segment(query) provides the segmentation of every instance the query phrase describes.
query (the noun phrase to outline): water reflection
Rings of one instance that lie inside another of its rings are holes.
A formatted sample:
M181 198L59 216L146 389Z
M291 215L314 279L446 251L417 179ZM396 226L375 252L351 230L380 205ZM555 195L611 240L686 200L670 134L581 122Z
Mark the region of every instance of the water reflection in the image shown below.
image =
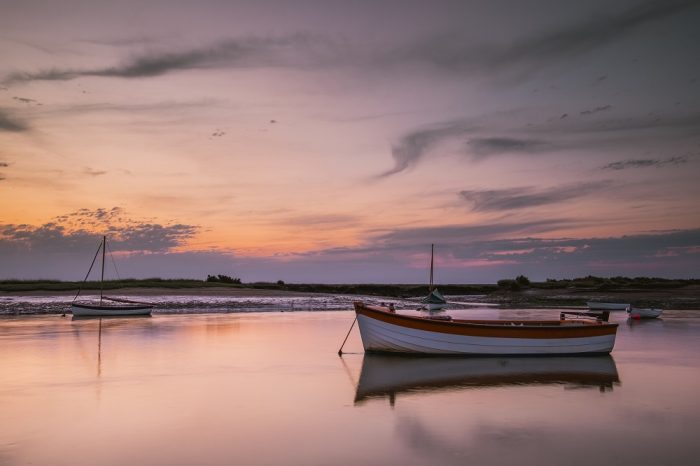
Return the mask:
M620 381L615 362L611 355L578 357L487 357L467 358L445 357L425 357L366 354L363 360L361 372L355 395L355 403L362 403L368 399L388 397L393 407L397 393L409 392L416 393L444 390L522 385L560 384L570 388L598 388L601 392L612 391L614 385L619 385Z

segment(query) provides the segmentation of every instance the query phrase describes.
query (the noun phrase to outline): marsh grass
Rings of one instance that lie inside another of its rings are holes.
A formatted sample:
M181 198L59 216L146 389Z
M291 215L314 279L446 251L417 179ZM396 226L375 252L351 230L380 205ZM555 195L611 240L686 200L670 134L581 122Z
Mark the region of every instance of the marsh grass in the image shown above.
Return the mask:
M427 291L427 285L423 284L317 284L287 283L283 281L242 283L238 280L228 281L213 281L190 279L173 279L148 278L144 279L126 279L105 281L102 287L106 290L128 288L203 289L207 288L262 289L309 293L364 295L404 298L423 296ZM486 295L494 293L510 293L525 290L565 290L569 292L621 292L672 290L694 285L700 285L700 279L668 279L649 277L617 277L605 278L589 276L575 279L549 279L544 282L526 282L521 278L500 280L498 284L440 284L439 288L442 293L448 295ZM0 292L63 291L100 289L100 281L90 281L84 282L49 280L1 280L0 285Z

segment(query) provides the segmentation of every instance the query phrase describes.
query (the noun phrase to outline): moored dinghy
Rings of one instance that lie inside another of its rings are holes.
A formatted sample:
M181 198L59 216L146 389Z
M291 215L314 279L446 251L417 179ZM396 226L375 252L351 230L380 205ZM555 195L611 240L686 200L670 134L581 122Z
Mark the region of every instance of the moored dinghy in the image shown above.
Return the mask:
M657 318L661 316L663 310L658 308L632 308L628 310L629 318L636 319L646 319Z
M457 320L446 316L439 318L409 316L395 313L388 308L368 305L356 300L354 305L364 349L369 352L409 353L420 354L491 355L562 355L585 354L609 354L614 346L618 324L607 322L607 314L575 313L562 313L559 320ZM576 314L580 317L599 317L587 319L566 319L565 314Z
M590 310L609 310L611 311L616 310L620 310L622 311L630 309L630 304L626 303L616 303L604 302L590 301L586 303Z

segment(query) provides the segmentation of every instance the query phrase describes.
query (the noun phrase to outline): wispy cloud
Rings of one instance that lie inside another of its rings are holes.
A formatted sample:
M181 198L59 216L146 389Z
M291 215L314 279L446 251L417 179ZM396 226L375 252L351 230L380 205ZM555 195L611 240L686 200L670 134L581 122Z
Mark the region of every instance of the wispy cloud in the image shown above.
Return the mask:
M551 232L573 225L575 221L571 219L557 218L522 222L502 221L495 221L485 224L461 225L448 225L432 227L404 228L386 232L378 232L370 236L370 243L376 246L397 247L414 247L418 245L424 246L431 243L450 244L462 244L496 238L519 236L528 236Z
M462 120L456 120L436 124L428 127L412 131L401 137L398 143L392 147L392 156L394 160L394 167L378 176L382 177L386 177L403 171L413 166L423 158L429 151L442 142L452 138L466 135L475 129L472 125Z
M537 70L546 65L589 52L623 38L637 28L651 22L659 21L688 9L698 6L698 2L694 0L650 0L614 14L598 14L583 22L556 30L550 30L528 37L518 38L504 45L464 45L462 41L451 38L438 38L409 46L395 52L394 61L424 61L445 69L487 73L507 70L516 75L526 74Z
M404 228L386 232L366 235L367 241L363 246L325 249L284 257L289 269L301 269L300 263L311 268L327 269L334 264L342 264L342 269L361 270L381 282L386 282L386 276L402 276L420 280L428 263L429 245L434 242L437 246L437 261L442 283L450 279L454 283L470 280L484 283L523 273L540 280L549 277L574 277L589 274L638 276L642 274L691 278L697 269L697 261L700 254L700 229L668 231L610 237L564 238L551 238L552 234L576 224L575 220L551 219L534 222L496 222L478 225L449 225L438 227Z
M563 127L544 128L549 132L554 131L571 134L580 133L605 133L643 131L647 130L681 132L696 136L700 127L700 113L687 113L683 114L668 115L652 114L640 116L633 116L617 118L610 118L587 121L584 119L569 122L569 126Z
M621 118L592 120L573 118L550 120L545 124L528 125L514 124L509 128L493 122L493 116L473 117L438 123L406 132L392 148L394 167L378 176L385 177L399 173L414 166L433 153L439 145L454 139L464 143L464 154L476 160L501 154L540 154L565 149L614 144L615 140L627 145L631 142L630 133L648 136L652 130L657 138L671 138L676 142L679 138L696 139L700 128L700 113L685 114L661 116L655 115L633 116ZM661 162L659 165L685 163L684 157L676 157ZM630 168L633 164L620 166L612 164L605 169ZM481 136L488 134L513 134L513 136ZM609 134L620 134L612 139ZM525 133L529 137L520 137Z
M515 240L508 239L483 242L477 246L481 256L491 260L499 260L508 255L523 263L549 263L553 265L560 263L578 264L582 267L589 266L612 267L624 264L628 266L641 263L651 264L660 258L676 258L684 257L695 261L700 253L700 229L694 229L600 238L562 238L558 239L526 238Z
M392 156L394 160L394 167L378 176L385 177L399 173L416 165L440 145L451 140L456 140L463 144L463 153L475 159L481 159L491 156L509 153L535 154L553 150L557 147L552 143L539 139L512 137L469 137L476 132L488 132L486 120L482 119L459 119L440 123L406 132L392 148Z
M0 131L18 132L27 131L29 128L25 123L13 117L6 111L0 109Z
M275 37L253 36L223 39L208 46L182 51L164 51L135 56L118 65L93 68L53 68L33 72L19 71L7 75L1 83L7 85L38 80L70 80L88 76L130 78L154 77L177 71L207 68L275 66L293 68L313 68L329 66L349 65L375 68L420 62L451 72L488 74L507 70L519 75L539 69L547 64L592 51L624 37L636 28L650 22L661 20L698 5L695 0L652 0L612 14L600 14L584 22L556 30L549 30L529 37L517 38L506 44L477 44L449 34L395 47L376 46L363 48L326 36L301 33Z
M12 98L18 102L30 105L32 104L37 105L41 105L41 103L34 99L22 97L14 96Z
M632 159L610 163L602 167L603 170L622 170L631 168L660 167L671 165L676 165L683 164L688 162L688 157L684 156L678 156L665 159Z
M514 210L559 203L586 196L597 192L609 186L610 182L602 181L603 182L585 183L560 186L544 189L539 189L532 187L524 187L499 190L464 190L460 192L461 196L472 204L472 210L480 212Z
M335 55L331 52L331 45L328 39L306 34L295 34L281 37L248 37L222 40L209 46L185 51L153 53L132 58L120 65L89 69L66 69L57 68L33 72L16 72L9 75L2 81L6 85L39 80L52 81L62 81L91 76L126 78L141 78L158 76L177 71L207 68L276 66L303 67L312 64L319 64L331 59Z
M506 153L530 153L541 152L551 147L550 144L540 140L526 139L521 139L506 137L487 137L485 138L473 138L468 141L468 148L470 153L477 156L483 157L491 155Z
M359 221L359 217L353 215L337 214L308 214L276 219L271 222L284 225L295 226L320 226L330 228L340 228L357 225Z
M580 112L580 115L588 115L600 112L606 111L612 109L612 105L603 105L605 106L600 106L590 109L584 110Z
M96 170L89 167L85 167L83 171L83 174L90 176L98 176L103 175L107 173L107 171L101 170Z

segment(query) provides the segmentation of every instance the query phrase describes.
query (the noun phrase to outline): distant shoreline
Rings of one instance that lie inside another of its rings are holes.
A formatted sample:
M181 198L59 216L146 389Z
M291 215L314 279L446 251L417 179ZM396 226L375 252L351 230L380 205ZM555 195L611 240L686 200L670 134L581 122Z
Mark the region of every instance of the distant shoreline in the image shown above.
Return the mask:
M579 287L542 287L534 284L517 290L505 289L496 285L440 285L440 290L447 296L475 296L469 301L497 304L504 307L536 308L540 307L585 306L587 301L595 301L628 303L637 307L660 307L665 309L700 310L700 284L685 284L681 286L636 288L602 289ZM177 286L177 283L167 282L168 286L119 286L116 282L106 283L105 294L128 296L198 296L235 297L307 297L323 295L345 295L372 296L390 299L409 299L423 296L427 291L427 285L375 285L273 284L225 285L191 281L184 286ZM70 282L52 282L31 288L39 283L21 283L21 288L7 286L5 282L0 282L0 296L71 296L77 294L77 285ZM99 296L99 286L92 283L80 293L80 297Z

